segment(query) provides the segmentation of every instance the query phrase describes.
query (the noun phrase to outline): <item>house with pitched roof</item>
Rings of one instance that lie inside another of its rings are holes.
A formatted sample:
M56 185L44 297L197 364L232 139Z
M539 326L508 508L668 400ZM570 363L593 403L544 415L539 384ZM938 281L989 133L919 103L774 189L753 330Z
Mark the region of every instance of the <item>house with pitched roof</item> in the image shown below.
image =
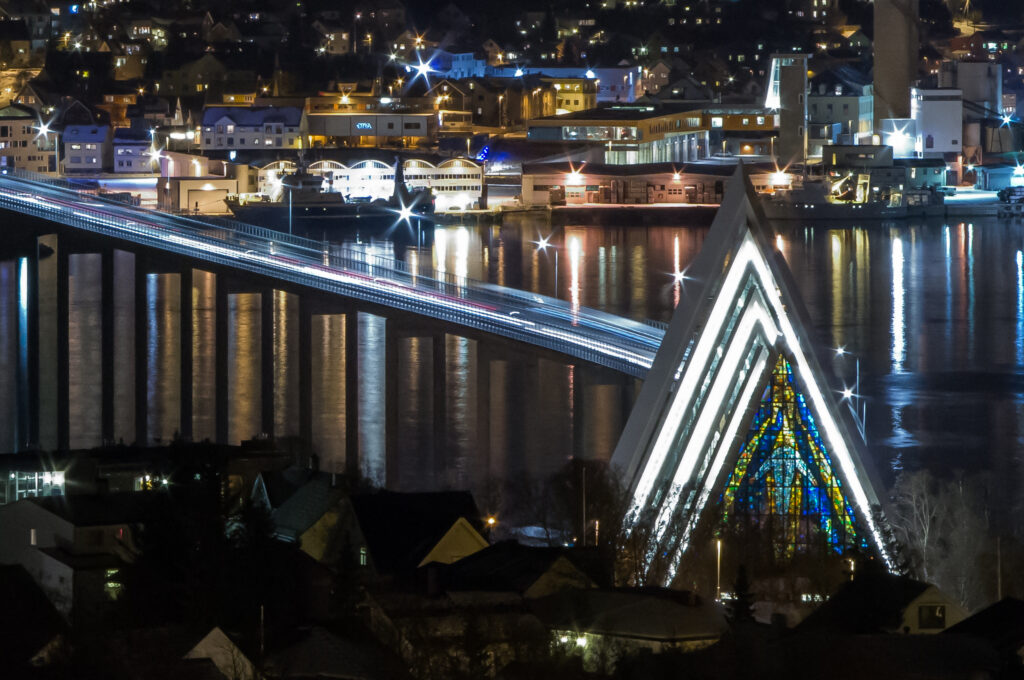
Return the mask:
M0 563L21 564L62 615L69 619L87 621L103 613L122 593L121 569L134 558L137 551L132 537L133 528L142 523L165 497L161 494L120 494L32 497L0 507Z
M967 611L954 599L933 585L907 577L881 573L877 574L864 574L846 583L823 604L803 620L796 629L801 632L818 632L856 634L898 633L921 634L939 633L967 618Z
M305 112L300 108L288 106L282 107L209 107L204 110L201 126L200 148L204 151L258 149L270 152L286 149L299 149L303 147L302 138L306 133L307 127Z
M110 126L105 124L75 125L66 126L62 135L63 152L62 157L64 174L102 173L112 166L112 136Z

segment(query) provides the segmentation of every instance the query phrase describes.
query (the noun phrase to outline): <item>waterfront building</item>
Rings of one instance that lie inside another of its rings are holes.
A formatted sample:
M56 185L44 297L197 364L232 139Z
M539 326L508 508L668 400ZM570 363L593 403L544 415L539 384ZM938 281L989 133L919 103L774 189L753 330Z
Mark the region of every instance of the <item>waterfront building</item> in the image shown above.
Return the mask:
M929 89L911 88L911 118L915 121L916 135L914 142L914 149L918 157L951 156L950 160L956 160L962 148L963 116L963 101L962 92L957 89Z
M685 167L671 163L659 163L624 165L543 163L524 165L522 175L522 201L524 206L604 204L717 204L722 200L725 184L734 171L734 166L708 163L690 164Z
M604 161L608 164L628 164L670 162L684 163L708 156L709 142L708 129L701 111L686 107L678 107L643 105L615 105L596 109L535 119L528 121L527 138L532 141L547 142L591 142L604 146Z
M778 125L779 133L774 152L777 162L784 166L803 163L807 156L808 149L807 116L807 54L796 53L773 55L769 73L769 83L765 98L765 108L778 111Z
M830 144L866 144L872 141L874 118L874 105L873 86L863 74L849 67L841 67L824 72L811 79L807 102L808 113L807 120L809 134L807 155L820 158L823 146Z
M310 147L331 147L335 146L366 147L394 146L411 147L427 145L437 139L438 118L436 113L367 113L339 111L310 113L304 116Z
M483 166L471 160L460 158L443 160L438 162L423 158L413 158L402 161L406 184L410 189L429 188L434 195L436 211L461 210L482 207L485 201ZM387 199L394 193L394 162L387 162L377 159L363 159L345 163L335 160L319 160L309 164L307 172L324 177L324 191L335 191L352 198ZM256 181L251 191L278 199L281 193L281 178L296 171L297 167L293 161L256 162Z

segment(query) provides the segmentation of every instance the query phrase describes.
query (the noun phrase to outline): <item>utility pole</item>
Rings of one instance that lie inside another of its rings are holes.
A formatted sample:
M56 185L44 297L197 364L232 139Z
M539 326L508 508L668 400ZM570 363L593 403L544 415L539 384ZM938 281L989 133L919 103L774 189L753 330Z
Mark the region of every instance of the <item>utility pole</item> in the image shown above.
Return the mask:
M1002 590L1001 567L1001 537L997 537L996 555L997 583L997 602L1002 599Z
M586 545L587 522L586 517L586 471L585 464L581 466L582 486L582 529L581 533L582 541L582 546L585 547Z

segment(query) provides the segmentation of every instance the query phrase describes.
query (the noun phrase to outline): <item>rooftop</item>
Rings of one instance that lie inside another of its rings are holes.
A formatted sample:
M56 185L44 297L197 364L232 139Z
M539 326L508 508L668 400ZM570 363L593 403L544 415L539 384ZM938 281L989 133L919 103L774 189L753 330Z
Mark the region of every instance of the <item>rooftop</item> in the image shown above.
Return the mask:
M689 106L655 105L651 104L647 105L617 105L602 107L560 115L543 117L535 120L556 121L636 121L689 113L700 113L701 109Z

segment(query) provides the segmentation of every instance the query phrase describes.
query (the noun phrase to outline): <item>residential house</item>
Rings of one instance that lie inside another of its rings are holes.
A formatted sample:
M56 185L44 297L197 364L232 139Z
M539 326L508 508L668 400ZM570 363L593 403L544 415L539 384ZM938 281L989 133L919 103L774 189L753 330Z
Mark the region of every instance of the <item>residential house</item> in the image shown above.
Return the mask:
M203 38L206 42L211 44L224 43L238 43L241 39L241 34L237 26L229 19L223 18L215 19L208 11L203 18L202 27L202 32Z
M52 173L56 171L55 156L56 135L41 134L38 117L31 108L13 104L0 110L0 167L13 168L43 173Z
M967 618L967 612L960 604L935 586L906 577L887 574L864 574L844 584L824 603L804 619L797 627L798 632L861 634L896 633L925 634L939 633Z
M641 653L692 652L714 645L729 629L721 603L684 591L674 591L650 588L637 590L581 589L566 589L532 602L531 610L549 630L554 648L581 658L584 670L599 673L612 673L620 659Z
M129 128L117 128L114 133L113 142L113 172L118 173L152 173L154 168L153 159L150 153L153 145L152 137L147 131Z
M350 500L352 513L340 523L340 544L349 546L356 563L378 577L401 578L411 576L420 568L432 563L451 564L488 546L482 534L481 518L471 495L467 492L402 493L380 491L374 493L353 495Z
M446 79L435 83L427 93L428 98L433 98L439 107L449 111L468 112L474 125L502 128L520 128L530 119L556 114L561 82L573 87L576 82L553 77L525 76L516 78L472 78L456 81ZM568 100L568 106L582 106L589 102L590 93L582 91L582 85L579 97L569 96L562 97L564 103Z
M215 627L184 655L183 660L210 660L225 679L236 680L256 680L263 677L257 670L255 665L248 657L220 627Z
M132 538L132 527L142 523L157 503L166 501L163 494L118 494L28 498L0 507L0 562L23 566L61 614L79 621L85 621L103 613L122 593L121 568L133 559L136 551Z
M649 95L655 95L659 93L662 88L669 84L672 68L666 60L662 59L656 62L652 65L643 69L643 74L641 86L644 92Z
M24 21L6 19L0 21L0 65L4 68L19 68L29 66L33 53L29 31L28 27Z
M4 603L5 618L16 625L4 625L4 635L0 637L0 653L4 657L5 672L12 677L28 676L31 669L43 665L58 652L62 641L67 632L67 626L60 614L21 564L0 565L0 597Z
M112 48L113 56L114 80L119 81L139 80L144 77L149 47L141 40L133 40L129 41L123 41Z
M393 36L405 30L407 23L405 6L398 0L368 0L357 5L355 15L357 26L362 26L362 31L371 30L376 31L386 37Z
M52 13L45 3L38 0L9 0L0 7L0 15L10 20L20 20L26 25L32 51L44 50L50 37Z
M130 123L127 117L127 108L137 103L138 95L135 91L126 93L108 93L104 94L100 103L96 104L96 108L107 113L112 127L128 127Z
M366 641L346 638L318 626L313 626L295 642L284 648L270 653L263 667L263 674L270 680L305 680L311 678L344 678L348 680L370 680L400 678L407 677L408 669L386 650Z
M562 78L540 76L541 82L550 84L556 92L555 113L557 115L596 108L597 102L598 80L583 78Z
M105 124L79 125L75 124L64 128L62 135L63 152L62 157L64 173L100 173L110 169L112 158L112 138L110 126Z
M258 78L255 70L251 68L233 66L209 53L194 61L186 63L176 69L166 69L157 85L157 92L163 96L184 96L207 92L212 89L214 93L250 91L256 89Z
M559 548L526 546L514 541L502 541L458 560L443 571L443 586L446 591L503 592L517 594L526 599L534 599L548 596L565 589L580 589L593 588L610 580L604 575L596 553L582 548Z
M1001 659L1004 671L1009 675L1010 669L1020 669L1024 662L1024 601L1014 598L1004 598L943 631L943 636L961 636L984 640L991 644Z
M330 23L325 20L318 19L313 22L312 27L320 36L318 50L321 54L336 55L351 53L352 48L350 36L350 29L344 27L340 24Z
M25 84L23 88L14 96L13 103L29 107L36 111L40 116L45 115L49 116L60 102L62 96L53 92L43 84L34 80Z
M203 111L200 147L203 151L257 149L269 151L287 149L299 149L303 147L302 137L306 132L306 116L300 107L261 107L253 108L231 107L208 107Z
M301 550L318 562L329 563L335 559L332 540L334 530L346 509L342 507L342 502L347 496L345 489L337 486L337 475L292 467L283 471L262 473L255 482L253 494L254 502L270 510L274 526L274 536L282 541L299 543Z

